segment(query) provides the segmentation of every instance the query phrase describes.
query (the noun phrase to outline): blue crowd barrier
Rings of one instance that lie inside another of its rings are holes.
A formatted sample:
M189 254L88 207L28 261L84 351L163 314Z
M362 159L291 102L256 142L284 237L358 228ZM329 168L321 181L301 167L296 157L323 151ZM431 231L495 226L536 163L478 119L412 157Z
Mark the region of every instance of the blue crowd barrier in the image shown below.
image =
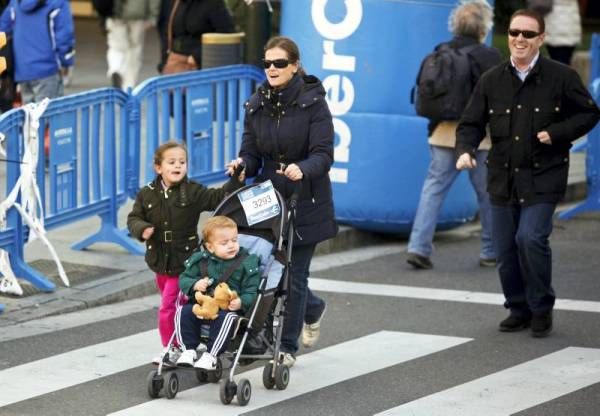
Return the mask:
M169 139L185 140L189 150L189 176L208 185L224 179L224 163L237 156L243 128L243 103L251 94L257 83L264 80L264 72L253 66L237 65L148 79L129 93L113 88L104 88L51 100L39 123L39 160L36 175L44 211L44 224L48 230L95 216L101 219L100 230L71 246L76 250L82 250L97 242L115 243L134 254L143 254L143 247L118 228L117 213L128 197L134 198L141 186L153 177L152 164L153 153L160 144ZM9 253L12 269L17 277L27 280L46 293L54 290L56 285L24 261L24 246L28 238L28 231L15 208L7 211L6 229L0 232L0 247ZM23 126L26 116L22 109L15 109L0 115L0 130L6 137L7 160L19 161L23 153ZM19 163L7 163L6 192L10 192L17 182L20 174ZM49 157L46 161L43 136L49 134Z
M587 197L583 202L570 209L563 212L559 215L559 219L568 219L580 213L596 211L600 211L600 125L597 125L593 130L588 133L586 142L574 147L571 151L578 151L585 147L586 153L586 171ZM590 79L590 89L596 102L600 103L600 34L592 34L590 53L591 64Z
M138 250L137 245L124 233L118 229L117 216L118 209L127 199L125 188L125 157L127 146L127 110L128 94L113 88L104 88L51 100L40 121L39 134L39 158L36 176L44 212L45 229L49 230L96 215L100 216L101 222L99 231L72 246L74 250L81 250L97 242L117 243L130 251ZM15 210L10 210L7 217L9 228L7 232L12 234L8 244L11 265L16 275L29 281L41 290L51 292L56 286L24 261L23 248L28 236L28 230L24 228L21 218ZM16 109L1 115L0 120L0 129L7 137L7 152L9 160L20 160L23 150L22 131L26 113L21 109ZM11 190L20 175L19 164L9 163L7 169L7 193ZM48 161L45 152L43 139L47 133L49 141ZM4 238L0 246L5 249ZM43 167L48 166L47 174Z
M159 145L170 139L186 142L189 155L188 177L206 184L212 184L224 180L224 164L237 156L243 130L243 104L250 96L257 83L264 80L264 72L254 66L246 65L233 65L148 79L133 90L132 95L130 124L131 140L128 164L131 168L130 195L133 199L141 186L154 178L152 162L154 152Z

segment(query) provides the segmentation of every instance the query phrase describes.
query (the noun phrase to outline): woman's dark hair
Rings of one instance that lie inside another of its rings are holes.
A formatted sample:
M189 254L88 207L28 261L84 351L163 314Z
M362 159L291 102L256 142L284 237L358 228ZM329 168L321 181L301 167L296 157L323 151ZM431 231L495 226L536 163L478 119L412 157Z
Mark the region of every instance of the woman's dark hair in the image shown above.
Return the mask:
M529 17L536 20L538 24L538 30L540 34L545 32L545 22L543 17L537 12L533 10L529 9L519 9L512 14L509 21L509 26L513 19L518 16L524 16Z
M275 36L270 39L265 45L264 50L265 51L275 48L279 48L285 51L287 55L287 59L292 63L300 62L300 54L299 49L296 43L291 39L287 37L283 36ZM301 65L299 65L298 70L298 74L302 76L307 75Z

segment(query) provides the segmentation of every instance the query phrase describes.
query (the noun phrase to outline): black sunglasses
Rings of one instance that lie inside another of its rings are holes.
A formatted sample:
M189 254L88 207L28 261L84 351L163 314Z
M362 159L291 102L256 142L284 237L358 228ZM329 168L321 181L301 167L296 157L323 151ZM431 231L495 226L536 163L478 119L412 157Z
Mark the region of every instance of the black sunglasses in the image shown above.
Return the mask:
M518 37L521 33L525 39L532 39L540 35L540 33L534 31L526 30L513 29L509 29L508 32L511 37Z
M287 59L281 59L271 60L263 59L263 64L265 69L269 69L273 64L276 68L283 69L281 68L286 68L290 63L291 62Z

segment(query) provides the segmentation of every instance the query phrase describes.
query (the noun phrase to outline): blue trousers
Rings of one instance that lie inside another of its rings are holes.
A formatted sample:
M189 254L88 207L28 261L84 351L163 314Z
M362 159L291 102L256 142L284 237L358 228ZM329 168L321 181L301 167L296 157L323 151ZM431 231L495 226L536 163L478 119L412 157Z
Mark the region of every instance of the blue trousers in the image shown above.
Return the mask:
M551 233L553 224L552 219L556 203L540 203L529 206L510 205L506 206L492 205L492 229L496 246L498 265L498 270L505 299L505 307L511 310L513 314L521 316L529 316L533 314L544 314L552 310L555 300L555 294L551 284L552 271L551 264L551 250L548 239Z
M452 185L460 173L455 167L456 157L453 149L437 146L430 146L431 162L422 190L408 245L408 252L430 257L433 250L433 240L440 209ZM490 259L496 257L492 240L489 196L486 189L487 171L485 163L489 151L478 151L476 155L477 168L469 170L469 177L477 196L480 220L482 226L481 239L480 258Z
M182 307L180 312L176 317L176 326L180 338L179 342L184 345L188 349L196 349L200 342L202 333L202 327L206 325L209 326L209 332L207 346L207 350L211 355L216 356L223 352L231 335L231 332L238 317L237 313L220 310L216 320L205 320L197 318L192 311L193 304L187 304Z
M315 250L316 244L310 244L308 245L295 245L293 248L291 262L291 279L286 308L286 315L284 321L282 339L280 348L282 352L294 353L299 349L298 340L304 323L314 323L319 319L325 307L325 301L315 295L308 287L308 281L310 264Z
M33 102L39 102L45 98L56 98L63 95L63 81L60 72L57 73L48 77L36 80L24 81L19 82L23 103L25 104Z

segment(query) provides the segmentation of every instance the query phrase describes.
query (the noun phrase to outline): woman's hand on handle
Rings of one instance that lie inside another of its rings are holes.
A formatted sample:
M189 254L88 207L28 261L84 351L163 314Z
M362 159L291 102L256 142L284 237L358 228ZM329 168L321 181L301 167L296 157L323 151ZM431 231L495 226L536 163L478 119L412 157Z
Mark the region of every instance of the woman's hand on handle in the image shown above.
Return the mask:
M228 163L225 165L226 171L225 170L226 175L231 176L233 176L240 167L242 168L240 172L238 173L239 177L239 180L242 181L245 179L245 174L244 163L243 159L242 159L238 157L238 158L232 160Z
M281 170L281 169L276 171L276 173L284 175L290 180L293 181L299 181L303 179L303 174L299 166L294 163L293 163L286 166L285 169Z

